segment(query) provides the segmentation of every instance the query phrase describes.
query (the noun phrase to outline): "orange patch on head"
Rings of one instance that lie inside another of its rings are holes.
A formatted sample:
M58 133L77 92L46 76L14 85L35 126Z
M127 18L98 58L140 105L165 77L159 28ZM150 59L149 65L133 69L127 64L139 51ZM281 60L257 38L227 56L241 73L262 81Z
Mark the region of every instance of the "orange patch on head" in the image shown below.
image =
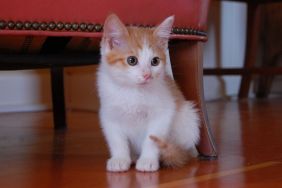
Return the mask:
M127 29L129 34L125 39L123 42L127 43L121 48L113 48L106 56L107 62L111 65L120 65L125 68L125 67L129 66L127 63L127 57L132 56L136 56L138 59L138 52L144 48L151 48L155 56L159 57L162 63L166 64L166 49L159 45L159 42L157 37L153 34L154 30L152 29L147 28L127 27Z
M106 57L108 64L113 65L118 65L125 66L127 65L125 61L125 57L126 58L121 52L116 51L112 51L106 55Z
M154 29L145 28L129 27L128 30L129 33L128 42L131 46L131 50L132 50L134 54L136 54L141 50L144 48L151 48L155 56L159 57L162 63L165 63L166 61L166 49L159 45L159 39L152 33L154 33Z

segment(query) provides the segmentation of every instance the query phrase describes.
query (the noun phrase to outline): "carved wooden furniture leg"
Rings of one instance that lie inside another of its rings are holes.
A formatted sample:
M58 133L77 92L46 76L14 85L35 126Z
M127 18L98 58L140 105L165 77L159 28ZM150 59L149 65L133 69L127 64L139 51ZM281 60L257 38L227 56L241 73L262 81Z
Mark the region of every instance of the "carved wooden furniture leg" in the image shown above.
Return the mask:
M172 66L174 77L183 93L188 100L195 101L200 113L201 125L201 129L200 142L198 146L197 146L201 159L205 159L209 160L217 158L217 154L214 141L209 125L205 104L203 92L203 81L202 48L202 44L197 41L173 41L170 45L170 54Z
M272 75L261 75L258 77L256 91L256 97L259 98L267 98L271 91L272 84L275 77L274 74L270 74ZM275 54L274 57L270 58L270 60L264 57L263 59L263 63L262 68L277 67L279 66L279 61L281 57L282 59L282 51L281 54ZM267 50L269 49L264 49L264 50L267 55L271 53Z
M247 39L246 44L245 57L244 68L252 68L254 67L256 62L257 48L259 41L258 39L259 37L260 18L259 3L255 3L251 2L248 5L247 26ZM249 90L252 78L252 74L250 73L246 73L248 74L243 74L241 80L239 94L239 98L244 98L248 97Z

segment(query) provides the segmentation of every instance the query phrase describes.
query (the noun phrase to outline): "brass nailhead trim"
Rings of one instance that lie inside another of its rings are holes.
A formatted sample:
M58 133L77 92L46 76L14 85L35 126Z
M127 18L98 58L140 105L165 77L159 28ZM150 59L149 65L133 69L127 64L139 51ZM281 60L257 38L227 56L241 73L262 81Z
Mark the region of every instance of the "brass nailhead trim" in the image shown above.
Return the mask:
M41 23L40 24L40 29L42 30L46 30L48 26L47 23L43 22Z
M81 31L85 31L87 28L87 24L83 23L82 22L79 26L79 28Z
M14 29L15 25L15 23L13 21L9 21L7 25L9 29Z
M91 32L94 30L94 24L88 24L87 26L87 30Z
M6 22L2 20L0 22L0 29L5 29L6 27Z
M16 29L20 30L23 29L23 23L21 22L16 22Z
M34 30L38 30L40 25L38 22L34 22L32 23L32 27Z
M95 24L94 29L96 30L94 31L101 32L103 28L104 27L100 24Z
M72 30L72 31L93 32L102 32L104 26L98 23L96 24L90 23L74 23L52 22L46 23L48 22L31 22L27 21L23 22L17 21L18 22L0 20L0 30L8 29L13 30L15 29L20 30L36 30L63 31L68 31ZM175 27L171 30L173 34L188 35L204 36L208 36L206 32L191 28L181 28ZM134 26L146 28L151 28L154 26L148 25L132 25Z
M58 30L62 30L64 28L64 24L62 22L58 22L56 25L56 27Z
M48 24L48 28L51 30L55 30L56 28L56 23L55 22L51 22Z
M29 30L30 30L32 25L31 22L24 22L24 29Z
M68 31L71 30L71 24L70 23L66 23L65 25L64 23L64 29Z
M79 25L77 23L73 23L71 28L73 29L71 30L77 31L79 29Z

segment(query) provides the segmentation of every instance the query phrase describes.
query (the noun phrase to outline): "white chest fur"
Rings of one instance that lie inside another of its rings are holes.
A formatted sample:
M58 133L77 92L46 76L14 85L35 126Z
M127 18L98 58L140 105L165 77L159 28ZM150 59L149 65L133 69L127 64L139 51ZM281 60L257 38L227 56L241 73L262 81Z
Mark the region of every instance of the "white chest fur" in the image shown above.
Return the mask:
M130 123L134 122L136 124L140 123L144 123L152 118L156 118L161 111L166 108L173 107L173 101L172 96L170 92L163 83L156 83L152 85L148 86L144 86L133 88L126 86L122 86L118 85L111 80L107 75L101 74L98 78L98 86L101 102L101 111L110 116L108 117L115 121L119 121L121 123Z

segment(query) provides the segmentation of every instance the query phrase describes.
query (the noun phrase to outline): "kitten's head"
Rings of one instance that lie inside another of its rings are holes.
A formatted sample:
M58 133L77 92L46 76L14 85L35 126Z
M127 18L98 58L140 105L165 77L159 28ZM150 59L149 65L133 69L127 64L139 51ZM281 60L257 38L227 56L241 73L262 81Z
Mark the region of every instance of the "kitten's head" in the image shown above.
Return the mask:
M116 15L109 15L104 24L104 31L101 46L102 63L104 63L107 71L114 80L123 85L136 86L142 86L147 85L159 79L162 79L165 74L166 52L168 46L168 42L174 20L174 15L167 18L159 25L155 28L148 28L126 27Z

